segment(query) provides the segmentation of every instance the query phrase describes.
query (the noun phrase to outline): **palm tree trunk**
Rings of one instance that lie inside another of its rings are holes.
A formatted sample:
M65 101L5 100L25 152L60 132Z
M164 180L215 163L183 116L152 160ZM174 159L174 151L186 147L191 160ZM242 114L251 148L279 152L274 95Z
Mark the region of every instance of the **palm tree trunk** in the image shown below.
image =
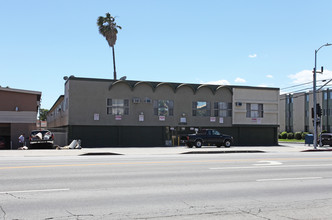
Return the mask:
M113 61L114 75L114 79L115 81L117 77L116 76L116 71L115 58L114 45L112 47Z

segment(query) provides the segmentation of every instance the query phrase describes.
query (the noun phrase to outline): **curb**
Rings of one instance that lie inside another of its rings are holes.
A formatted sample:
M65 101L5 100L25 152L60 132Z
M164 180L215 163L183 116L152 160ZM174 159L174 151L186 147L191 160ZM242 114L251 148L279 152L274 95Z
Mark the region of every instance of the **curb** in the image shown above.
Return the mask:
M310 149L301 151L302 152L321 152L328 151L332 151L332 149Z
M255 150L229 150L227 151L193 151L181 153L179 154L217 154L234 153L265 153L265 151Z
M101 156L114 155L125 155L123 154L118 153L106 152L89 152L91 153L87 153L76 155L79 156L99 156L97 155Z

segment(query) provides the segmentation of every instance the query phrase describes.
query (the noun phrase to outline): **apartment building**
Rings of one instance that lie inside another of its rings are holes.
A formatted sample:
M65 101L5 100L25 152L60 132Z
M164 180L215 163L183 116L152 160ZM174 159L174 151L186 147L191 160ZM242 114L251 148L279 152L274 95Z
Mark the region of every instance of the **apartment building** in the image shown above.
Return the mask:
M233 136L235 141L234 145L278 145L277 137L279 112L279 89L258 87L214 85L179 83L120 80L85 78L70 76L65 82L64 95L60 96L48 113L47 122L50 129L55 128L62 129L67 132L67 142L76 139L81 139L83 147L130 146L162 146L177 145L180 136L189 133L194 133L196 129L212 128Z
M310 90L310 92L306 92L287 94L280 95L280 104L279 102L280 110L280 126L279 131L295 132L302 131L313 133L313 123L312 110L314 105L313 102L313 94ZM332 133L332 91L329 89L317 91L317 102L321 108L323 114L317 119L321 122L318 126L319 130L325 130Z
M18 138L21 134L25 134L25 137L28 138L31 130L36 129L37 116L40 104L41 92L9 88L7 87L0 87L0 137L5 143L4 149L18 149ZM26 145L29 145L28 139L26 139Z

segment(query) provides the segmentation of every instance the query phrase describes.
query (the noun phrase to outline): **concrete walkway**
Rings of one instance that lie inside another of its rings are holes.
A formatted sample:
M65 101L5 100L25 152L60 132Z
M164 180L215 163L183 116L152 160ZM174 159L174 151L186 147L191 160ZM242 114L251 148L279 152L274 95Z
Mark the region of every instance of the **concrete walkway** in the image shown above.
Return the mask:
M217 148L213 146L204 146L201 148L188 148L183 146L167 147L120 147L98 148L69 149L63 150L49 150L45 149L37 150L0 150L0 157L31 157L54 156L77 156L100 155L149 155L192 154L226 153L261 153L268 152L272 153L285 152L297 152L320 151L332 151L332 147L320 147L316 150L314 150L313 145L309 146L305 145L302 143L280 143L279 146L234 146L230 148Z

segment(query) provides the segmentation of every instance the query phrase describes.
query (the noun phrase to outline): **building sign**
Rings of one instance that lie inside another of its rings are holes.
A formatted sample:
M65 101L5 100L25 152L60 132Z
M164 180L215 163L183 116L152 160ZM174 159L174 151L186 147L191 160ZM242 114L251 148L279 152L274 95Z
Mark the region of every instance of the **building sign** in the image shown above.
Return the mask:
M115 120L122 120L122 115L115 115Z
M94 115L94 119L95 121L99 121L99 114L95 113Z
M180 119L180 123L186 123L186 118L185 117L181 117Z
M145 115L141 114L139 116L139 121L142 122L144 121L144 116Z
M210 122L216 122L216 117L210 117Z
M159 116L159 121L165 121L165 116Z
M219 123L222 124L224 123L224 120L221 116L219 119Z
M36 127L39 128L43 128L47 127L47 121L40 121L38 120L36 124Z

